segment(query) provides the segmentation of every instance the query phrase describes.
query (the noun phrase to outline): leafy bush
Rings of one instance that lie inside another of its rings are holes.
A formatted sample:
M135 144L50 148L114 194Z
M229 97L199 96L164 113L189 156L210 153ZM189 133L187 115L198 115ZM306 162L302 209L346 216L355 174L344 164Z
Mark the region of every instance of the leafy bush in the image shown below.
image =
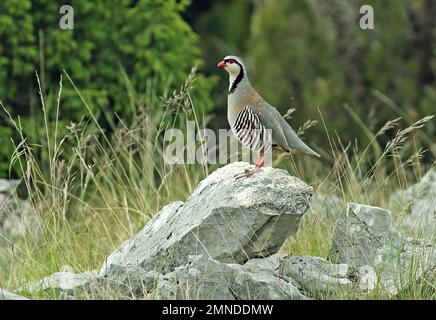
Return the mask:
M158 109L158 97L179 86L190 72L192 66L202 64L197 36L180 16L190 2L173 0L70 1L74 11L74 30L62 30L59 26L59 19L64 15L59 13L60 6L66 3L49 0L5 0L0 2L0 100L15 114L30 117L22 122L27 135L40 136L42 128L34 110L40 110L35 70L39 71L44 93L55 96L60 75L64 69L80 89L91 110L86 110L71 85L64 85L59 120L78 121L88 112L121 113L123 117L131 117L135 112L134 108L146 106L151 111ZM213 82L198 75L193 96L200 112L209 110L212 105L208 94ZM0 153L0 176L6 174L4 164L10 156L10 148L1 148ZM5 124L0 122L1 132L5 131ZM10 139L2 134L1 142Z

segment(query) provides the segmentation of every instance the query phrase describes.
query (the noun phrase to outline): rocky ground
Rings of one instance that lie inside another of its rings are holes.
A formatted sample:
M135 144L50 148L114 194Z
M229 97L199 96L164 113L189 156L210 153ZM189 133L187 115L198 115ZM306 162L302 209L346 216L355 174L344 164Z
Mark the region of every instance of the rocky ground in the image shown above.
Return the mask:
M18 292L24 295L44 292L61 299L100 298L110 297L149 299L313 299L357 295L379 289L394 297L413 283L436 271L436 250L430 241L408 238L393 227L390 212L384 209L361 204L349 203L337 224L329 256L325 259L313 256L288 256L278 252L285 240L297 232L300 220L311 205L312 188L299 179L291 176L285 170L268 168L247 179L235 180L234 176L244 170L248 164L233 163L215 171L200 183L187 201L168 204L136 235L126 241L103 261L100 269L77 274L64 271L25 285ZM412 228L421 228L423 223L429 240L434 233L434 191L436 187L436 172L430 171L419 184L394 196L391 200L400 205L412 199L410 219ZM316 205L340 208L339 201L315 195ZM19 299L18 295L2 290L0 299ZM5 198L7 193L0 188L0 194ZM7 238L13 241L13 236L8 234ZM4 218L2 229L8 218Z

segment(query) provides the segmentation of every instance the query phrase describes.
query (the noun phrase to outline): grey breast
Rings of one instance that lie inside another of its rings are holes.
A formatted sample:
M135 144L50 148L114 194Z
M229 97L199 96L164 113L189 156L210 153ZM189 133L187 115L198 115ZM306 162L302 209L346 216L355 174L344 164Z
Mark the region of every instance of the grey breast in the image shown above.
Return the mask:
M270 133L261 122L259 116L252 111L249 106L245 106L239 113L236 118L232 126L232 130L235 135L242 145L252 150L256 151L265 152L271 149L271 135Z

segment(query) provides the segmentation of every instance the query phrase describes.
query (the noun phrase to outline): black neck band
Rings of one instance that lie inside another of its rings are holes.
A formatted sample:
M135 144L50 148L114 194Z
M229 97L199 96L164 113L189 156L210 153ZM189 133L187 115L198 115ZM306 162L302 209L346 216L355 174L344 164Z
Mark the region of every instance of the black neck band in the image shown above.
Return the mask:
M240 71L238 75L232 84L229 91L229 94L232 94L236 89L238 85L242 80L244 76L244 70L242 66L239 62L236 61L236 62L240 67Z

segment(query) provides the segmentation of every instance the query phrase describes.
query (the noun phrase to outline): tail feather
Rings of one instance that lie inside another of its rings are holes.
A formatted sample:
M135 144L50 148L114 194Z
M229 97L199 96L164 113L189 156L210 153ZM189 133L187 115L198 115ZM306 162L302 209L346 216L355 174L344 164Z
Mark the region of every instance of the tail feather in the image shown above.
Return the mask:
M281 145L277 144L273 144L273 148L280 151L288 153L290 153L293 151L295 151L303 153L308 155L318 157L316 158L321 158L321 155L309 148L309 152L307 149L298 149L285 147Z
M280 120L282 127L283 134L285 135L288 145L291 150L297 150L303 153L320 158L322 156L321 155L314 151L301 140L292 128L286 121L286 120L281 117L280 116Z

